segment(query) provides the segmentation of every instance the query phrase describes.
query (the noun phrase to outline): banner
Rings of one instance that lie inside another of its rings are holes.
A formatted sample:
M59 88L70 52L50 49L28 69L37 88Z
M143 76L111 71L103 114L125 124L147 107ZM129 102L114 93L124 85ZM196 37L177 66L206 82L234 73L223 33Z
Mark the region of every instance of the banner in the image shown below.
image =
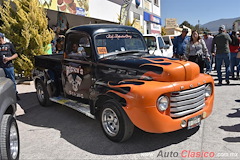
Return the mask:
M126 25L127 23L129 10L132 2L132 0L123 0L124 2L121 7L120 14L120 24L122 25Z
M42 4L44 7L45 8L57 11L59 11L67 13L76 14L74 15L88 16L89 14L89 0L39 0L40 4Z

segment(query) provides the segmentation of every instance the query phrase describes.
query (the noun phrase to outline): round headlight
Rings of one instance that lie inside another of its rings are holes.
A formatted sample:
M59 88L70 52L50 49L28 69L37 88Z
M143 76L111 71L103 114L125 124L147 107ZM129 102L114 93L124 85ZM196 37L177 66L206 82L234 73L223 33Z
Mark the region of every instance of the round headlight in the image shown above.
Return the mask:
M207 86L206 84L205 91L205 97L207 97L211 96L212 92L212 87L209 83Z
M169 98L166 96L160 96L157 101L157 106L159 111L164 111L168 108L169 102Z

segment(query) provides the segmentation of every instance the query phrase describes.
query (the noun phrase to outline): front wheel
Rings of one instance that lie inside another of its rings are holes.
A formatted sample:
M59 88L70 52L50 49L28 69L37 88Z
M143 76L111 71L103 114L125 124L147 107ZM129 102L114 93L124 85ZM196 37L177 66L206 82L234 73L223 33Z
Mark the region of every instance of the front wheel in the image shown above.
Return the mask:
M109 100L104 103L100 113L101 126L106 136L111 140L117 142L121 142L125 141L131 137L133 133L134 129L134 126L130 119L128 117L120 104L114 100Z
M16 119L11 115L3 115L3 116L0 128L1 128L0 137L0 148L1 150L0 159L5 160L18 160L19 158L19 150L20 152L19 143L19 134L18 127L16 121Z

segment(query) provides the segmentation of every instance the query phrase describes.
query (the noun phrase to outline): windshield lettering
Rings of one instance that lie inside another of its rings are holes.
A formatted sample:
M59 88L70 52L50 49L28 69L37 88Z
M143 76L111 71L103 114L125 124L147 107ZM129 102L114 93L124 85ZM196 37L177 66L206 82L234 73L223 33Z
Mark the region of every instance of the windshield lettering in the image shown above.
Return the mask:
M132 36L127 34L123 35L115 34L109 34L105 37L108 39L113 39L111 40L116 39L131 39L132 37Z
M122 32L118 33L106 33L100 34L95 37L95 46L97 51L99 55L104 56L112 55L121 54L124 52L131 54L130 52L135 51L141 51L145 52L147 51L146 46L143 39L140 34L136 33L133 33Z

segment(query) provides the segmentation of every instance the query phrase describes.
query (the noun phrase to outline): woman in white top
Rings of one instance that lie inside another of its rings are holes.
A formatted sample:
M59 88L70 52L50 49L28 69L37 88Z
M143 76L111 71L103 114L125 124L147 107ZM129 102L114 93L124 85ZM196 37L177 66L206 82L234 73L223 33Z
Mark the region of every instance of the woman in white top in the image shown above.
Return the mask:
M188 58L188 60L194 62L198 64L200 68L200 73L204 73L204 63L205 65L204 59L207 58L207 60L210 60L210 55L208 54L208 50L204 41L204 40L201 39L197 31L195 29L192 33L191 38L188 44L187 45L185 52L185 54Z

